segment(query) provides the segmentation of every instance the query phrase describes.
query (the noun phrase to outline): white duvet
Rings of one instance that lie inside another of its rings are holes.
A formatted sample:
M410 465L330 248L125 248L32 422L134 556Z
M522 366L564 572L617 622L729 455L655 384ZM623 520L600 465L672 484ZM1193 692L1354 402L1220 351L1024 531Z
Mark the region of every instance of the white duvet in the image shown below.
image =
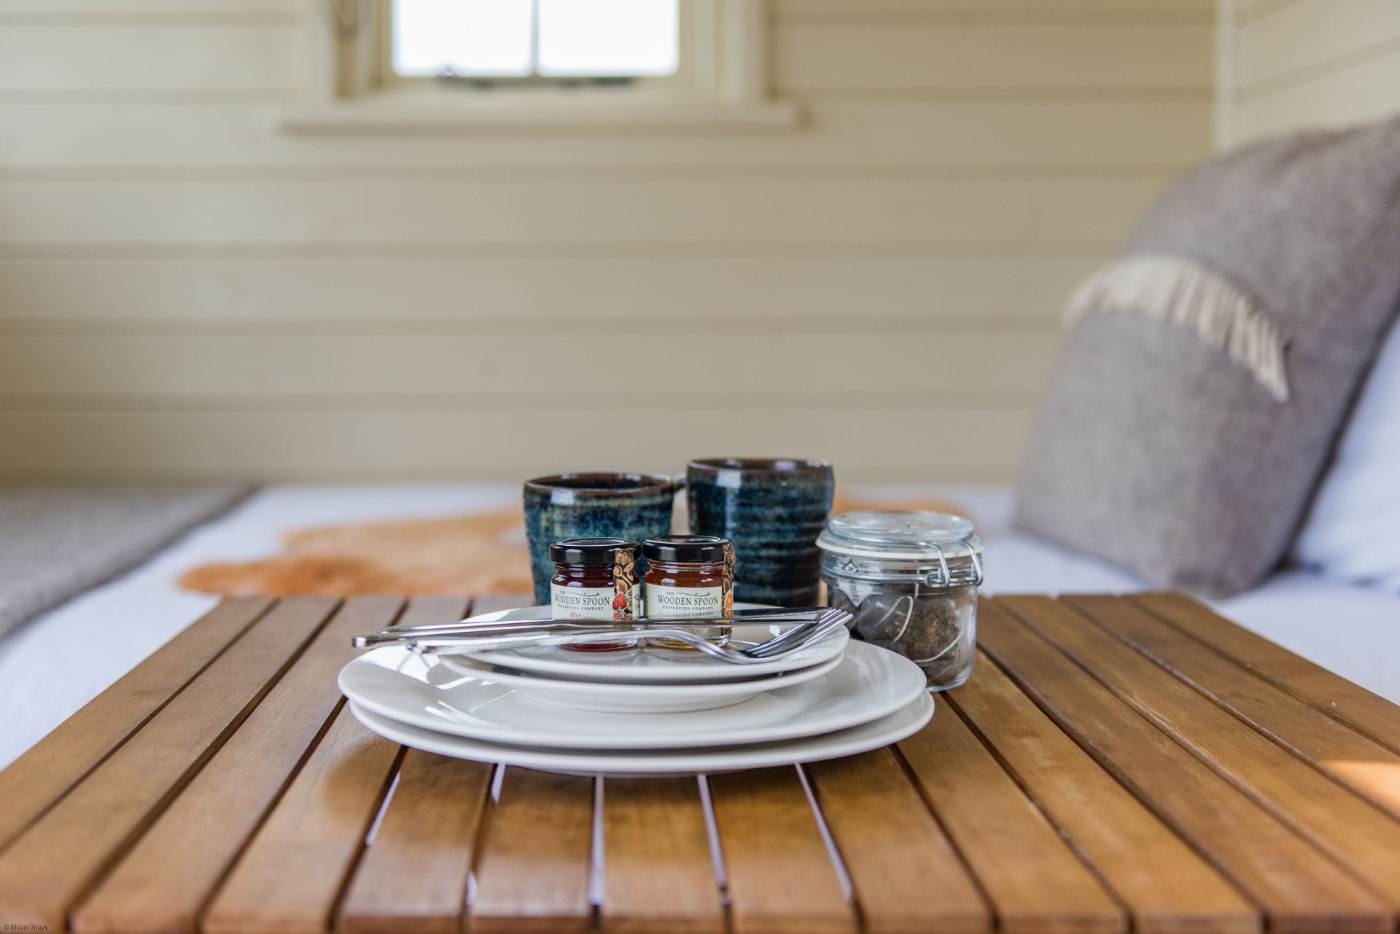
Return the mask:
M0 768L213 605L215 598L181 591L173 583L181 572L204 561L265 557L278 551L281 530L331 523L459 513L506 503L516 494L511 488L474 486L417 486L409 487L273 487L259 493L229 515L200 528L145 565L34 620L0 641ZM1400 598L1376 590L1333 583L1302 571L1282 573L1251 593L1215 604L1217 611L1280 644L1396 702L1400 702ZM986 592L1125 592L1143 587L1126 572L1010 530L1011 493L1008 489L953 488L934 491L966 506L984 540ZM859 489L865 497L927 495L930 489Z

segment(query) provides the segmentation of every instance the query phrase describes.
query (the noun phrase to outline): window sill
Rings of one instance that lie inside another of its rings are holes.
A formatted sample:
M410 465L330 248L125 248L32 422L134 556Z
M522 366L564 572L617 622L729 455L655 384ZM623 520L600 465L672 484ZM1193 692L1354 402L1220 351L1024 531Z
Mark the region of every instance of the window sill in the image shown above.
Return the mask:
M347 101L285 107L278 115L278 128L292 134L353 135L388 133L398 134L576 132L609 131L675 133L771 132L796 128L802 121L802 111L793 101L722 101L654 96L639 99L575 93L548 96L505 94L450 100L438 95L427 96L381 93Z

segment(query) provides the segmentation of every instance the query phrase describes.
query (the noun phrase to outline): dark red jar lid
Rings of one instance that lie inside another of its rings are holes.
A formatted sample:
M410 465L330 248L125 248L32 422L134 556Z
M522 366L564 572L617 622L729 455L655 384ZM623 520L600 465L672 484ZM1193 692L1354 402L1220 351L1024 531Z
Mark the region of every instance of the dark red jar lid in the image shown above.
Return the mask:
M729 544L728 540L713 536L691 535L673 535L646 539L642 548L643 556L650 561L685 563L722 563L725 559L725 550Z
M550 561L556 564L575 565L615 565L617 553L630 552L635 560L639 549L638 543L631 540L616 538L591 538L558 541L550 545L548 553Z

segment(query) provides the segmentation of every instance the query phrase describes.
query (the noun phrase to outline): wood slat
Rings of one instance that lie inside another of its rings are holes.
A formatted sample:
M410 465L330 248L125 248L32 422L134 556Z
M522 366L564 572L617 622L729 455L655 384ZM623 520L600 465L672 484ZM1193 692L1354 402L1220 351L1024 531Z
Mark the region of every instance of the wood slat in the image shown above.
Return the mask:
M798 774L794 768L773 768L710 776L708 780L729 895L732 930L737 934L843 934L856 931L856 920Z
M1385 898L1394 911L1400 904L1400 823L1234 717L1071 608L1072 604L1041 598L1014 598L1006 601L1032 619L1032 624L1088 669L1113 692L1297 828L1320 847L1335 856ZM1123 613L1137 612L1130 604L1116 608Z
M1396 752L1400 752L1400 707L1328 670L1240 626L1228 623L1204 605L1184 595L1175 593L1152 593L1133 596L1128 599L1152 612L1176 629L1215 649L1276 687L1298 698Z
M1371 120L1379 120L1394 113L1395 99L1392 89L1400 85L1400 49L1382 47L1378 54L1349 62L1326 74L1312 77L1305 82L1242 98L1236 106L1237 139L1243 141L1294 131L1302 127L1340 127Z
M1320 930L1370 932L1390 931L1394 919L1382 901L1341 865L1320 851L1276 816L1127 705L1043 636L1004 609L1009 598L996 598L979 606L979 640L984 650L1063 730L1263 908L1270 932L1314 932ZM1029 607L1037 614L1070 611L1047 599Z
M390 800L372 842L357 867L342 904L336 929L347 934L389 934L407 932L456 934L465 910L468 879L495 766L449 758L410 749L405 754Z
M1130 911L1134 930L1143 934L1195 934L1260 931L1262 914L1226 880L1048 718L990 659L980 657L971 680L945 697L995 751L998 760L1049 818L1073 843Z
M1304 81L1344 68L1378 44L1400 39L1400 7L1390 0L1305 0L1284 5L1257 19L1241 25L1236 31L1236 58L1241 89L1246 95L1255 90Z
M610 321L648 333L699 333L719 322L736 334L799 333L804 329L843 334L876 326L905 336L1014 321L1028 331L1059 333L1059 304L1103 258L1095 249L1061 254L1013 249L942 255L923 249L834 251L806 250L639 253L628 250L577 255L548 251L482 255L468 251L339 255L311 249L259 256L189 256L25 260L0 258L0 324L13 334L20 327L72 334L343 334L439 333L480 335L564 329L572 333ZM659 307L653 299L660 292L674 295ZM860 321L852 321L851 307L865 307ZM935 291L943 300L931 307L926 297Z
M1117 634L1120 638L1250 725L1394 815L1400 818L1400 755L1349 729L1310 705L1241 670L1237 664L1196 641L1182 638L1182 634L1143 609L1117 598L1097 596L1071 596L1064 599ZM1400 722L1400 708L1393 708L1393 718Z
M684 167L720 172L762 167L801 171L828 166L867 171L916 168L921 171L1050 173L1068 170L1181 167L1208 156L1211 150L1209 101L1131 100L899 98L882 96L853 101L805 99L810 120L795 133L572 133L542 147L536 134L501 133L387 134L317 138L269 131L266 104L210 99L193 108L187 103L130 100L119 107L80 98L48 103L0 101L0 167L12 172L118 174L130 170L176 176L210 171L223 175L266 171L307 174L435 171L443 174L535 172L672 173Z
M325 598L290 598L259 619L152 718L0 855L0 918L11 924L36 924L57 932L66 926L68 909L82 896L105 864L122 851L237 727L329 615L336 602Z
M600 917L603 930L628 934L722 934L726 924L697 778L678 777L669 779L606 779L603 798L604 886Z
M718 177L698 173L677 177L438 178L412 173L368 179L215 179L70 181L0 181L0 244L78 248L97 245L227 248L250 243L271 247L308 243L410 248L595 246L655 249L664 245L842 244L863 248L872 243L989 245L1009 242L1112 247L1173 178L1170 169L1127 176L972 178L918 176L853 177L787 172Z
M269 598L249 596L226 599L127 673L0 772L0 800L6 803L0 811L0 850L114 750L273 605Z
M953 709L944 709L927 727L898 745L925 798L989 898L1002 932L1126 932L1127 915Z
M0 399L0 436L11 442L0 480L20 475L64 476L77 465L106 477L183 478L255 474L269 480L300 477L304 480L399 478L452 480L513 479L557 470L560 450L587 450L597 441L596 423L614 412L613 400L584 400L548 433L519 433L519 425L558 416L560 400L542 400L519 406L502 399L400 401L392 404L342 403L332 397L311 405L272 399L260 406L229 407L219 401L182 400L169 407L94 398L83 402L82 411L66 411L46 399L30 411L3 411L9 400ZM1032 413L1030 402L993 404L963 399L942 404L919 399L880 397L870 402L843 400L815 406L801 397L790 403L744 404L744 418L736 418L733 401L670 407L649 422L647 454L629 462L629 469L668 471L695 454L698 432L736 450L800 449L825 436L824 456L841 463L846 480L887 478L891 462L947 476L991 478L1014 462ZM968 440L967 444L945 445L907 426L934 418L942 431ZM512 444L481 445L484 437L511 437ZM829 432L833 422L843 425L838 437Z
M207 908L201 929L208 934L319 934L327 929L344 882L362 850L367 832L377 813L403 748L369 732L355 720L348 707L342 704L331 725L240 858Z
M335 675L354 654L349 637L392 623L403 604L398 598L362 597L347 601L223 747L215 754L90 897L72 913L72 928L83 934L119 934L135 930L150 934L184 934L194 929L201 908L291 778L341 702Z
M752 254L690 252L667 256L630 253L499 255L331 255L294 251L278 256L126 258L120 262L91 258L36 260L0 259L0 327L9 333L121 334L132 336L168 334L485 334L560 329L571 333L606 322L659 335L694 334L720 323L737 336L807 331L848 334L869 327L904 336L1003 327L1013 321L1028 333L1060 332L1056 315L1063 298L1102 258L1093 250L1056 256L1018 250L938 255L923 249L855 252L817 250ZM873 295L881 299L856 322L849 309L869 304ZM653 302L657 292L676 293L661 307ZM931 308L926 297L933 291L945 299ZM398 315L384 314L396 302L405 303ZM771 294L784 295L784 304L771 303ZM470 291L472 303L456 301Z
M0 395L64 393L74 395L138 394L169 397L214 395L255 399L341 395L380 400L444 393L464 398L496 398L520 359L532 358L543 370L528 391L537 398L556 398L567 391L601 396L616 388L603 374L572 373L571 360L617 355L632 360L635 380L663 386L673 364L651 353L663 337L629 326L620 333L539 332L531 334L418 334L167 337L0 337ZM829 376L809 361L851 358L882 360L884 365L863 382L863 393L960 393L979 378L989 381L1004 396L1031 398L1049 379L1061 336L1054 332L945 334L937 337L948 364L926 373L927 345L922 341L892 341L889 332L756 334L736 343L728 328L717 334L712 326L680 337L698 358L713 359L712 376L725 392L751 398L780 385L790 395L830 392Z
M949 934L991 931L994 920L972 877L906 775L895 753L887 748L855 756L805 765L820 809L850 877L864 932L868 934L918 934L933 930Z
M488 594L474 600L471 606L471 614L477 615L509 609L532 606L535 602L533 594L527 593L516 593L514 594Z
M273 96L296 86L299 37L295 24L240 25L223 23L214 25L173 26L151 29L74 25L60 28L44 25L0 24L0 90L26 92L65 92L131 90L189 92L193 91L260 92Z
M1150 91L1206 94L1211 76L1212 24L1203 16L1191 22L1094 23L1041 21L1022 23L963 17L930 19L858 20L813 18L790 20L775 32L775 84L781 92L997 92L1036 90L1045 95L1064 97L1096 90L1115 92L1121 97L1146 96Z
M418 626L454 622L465 618L472 610L473 602L470 597L455 595L423 595L414 597L397 621L398 626Z
M357 865L342 902L335 929L352 934L409 931L430 933L457 931L464 911L468 879L495 766L447 758L409 749L405 755L372 842ZM457 620L467 615L469 602L462 597L432 596L416 598L398 622L402 625L426 625Z
M594 782L591 778L550 774L512 767L505 769L498 800L491 815L476 868L476 894L469 908L469 930L477 934L584 931L591 927L590 876L594 796Z

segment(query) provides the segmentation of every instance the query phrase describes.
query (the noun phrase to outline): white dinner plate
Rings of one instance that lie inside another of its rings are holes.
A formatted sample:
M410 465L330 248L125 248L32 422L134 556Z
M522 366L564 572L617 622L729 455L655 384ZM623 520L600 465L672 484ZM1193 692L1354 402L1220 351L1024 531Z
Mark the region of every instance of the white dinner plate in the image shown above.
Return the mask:
M849 640L849 631L844 627L839 627L817 642L773 660L754 664L735 664L690 650L659 649L651 647L610 652L579 652L556 646L534 646L501 651L470 653L470 657L492 664L540 675L579 680L631 683L662 683L676 681L731 681L795 670L824 662L840 654ZM747 623L733 626L732 638L741 644L767 641L791 626L791 622L778 624ZM494 612L470 618L468 622L480 622L549 617L550 607L534 606Z
M391 741L439 755L572 774L613 774L643 777L702 772L709 773L778 766L836 758L876 749L906 738L921 729L933 715L934 703L932 695L922 691L909 704L879 719L837 732L783 742L717 748L608 752L583 752L500 745L414 727L371 712L351 702L351 712L365 727Z
M410 725L494 743L574 749L625 750L732 745L778 741L841 730L882 717L906 705L926 689L926 677L914 663L890 651L866 643L852 642L839 663L827 674L798 685L767 691L734 705L710 710L673 713L613 713L573 710L532 700L512 687L459 676L437 658L394 645L374 649L349 662L340 673L339 686L347 698L369 711Z
M440 655L441 663L458 675L511 687L533 700L573 709L621 713L652 713L706 710L737 704L766 691L790 687L826 674L840 663L840 656L802 669L740 681L689 683L638 684L560 679L514 671L463 656Z

